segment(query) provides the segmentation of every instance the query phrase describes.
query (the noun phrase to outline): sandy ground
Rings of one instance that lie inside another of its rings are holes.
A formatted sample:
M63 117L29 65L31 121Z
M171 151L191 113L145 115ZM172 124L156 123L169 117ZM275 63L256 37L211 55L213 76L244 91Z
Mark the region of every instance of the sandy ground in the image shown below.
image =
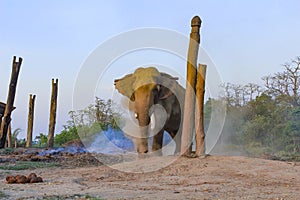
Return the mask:
M42 168L31 170L14 171L8 170L0 170L0 192L4 195L3 199L227 199L296 199L300 199L300 163L294 162L284 162L242 157L216 156L209 156L205 158L187 158L169 156L165 157L154 157L143 159L136 159L132 161L116 164L111 167L104 165L74 167L76 166L62 167ZM6 184L5 177L9 175L28 174L32 172L43 177L44 183L28 184ZM173 162L168 166L156 171L157 167L161 167L163 163L169 163ZM140 173L130 173L123 171L138 171ZM145 172L153 170L152 172Z

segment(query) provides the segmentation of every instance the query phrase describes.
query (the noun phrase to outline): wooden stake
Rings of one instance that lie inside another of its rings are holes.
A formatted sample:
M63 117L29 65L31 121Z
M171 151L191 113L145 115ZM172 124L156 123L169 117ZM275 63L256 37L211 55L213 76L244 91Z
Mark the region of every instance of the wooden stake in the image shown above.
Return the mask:
M34 95L30 94L29 103L28 120L27 137L26 143L26 147L31 147L32 145L32 136L33 130L34 114L34 107L36 95Z
M1 125L0 134L0 148L4 148L6 140L8 127L11 121L11 113L14 108L13 106L15 98L16 91L18 78L23 58L19 58L19 62L16 61L16 56L13 57L12 70L10 82L6 105L4 114Z
M192 30L191 28L189 47L188 51L187 70L187 77L186 86L185 103L184 112L183 125L182 134L181 151L181 155L188 156L191 152L192 137L194 129L195 105L195 92L197 68L196 69L197 63L198 53L200 40L200 36L199 31L201 24L201 20L198 16L194 16L191 23Z
M205 82L206 72L207 66L205 65L199 64L198 69L197 77L196 90L196 114L195 118L196 134L196 150L195 152L196 156L204 155L205 153L205 142L204 123L204 102L205 86Z
M58 89L58 80L57 78L55 82L53 78L52 80L52 93L51 97L50 114L49 124L48 141L48 146L49 148L53 148L54 144L54 136L56 120L57 101Z

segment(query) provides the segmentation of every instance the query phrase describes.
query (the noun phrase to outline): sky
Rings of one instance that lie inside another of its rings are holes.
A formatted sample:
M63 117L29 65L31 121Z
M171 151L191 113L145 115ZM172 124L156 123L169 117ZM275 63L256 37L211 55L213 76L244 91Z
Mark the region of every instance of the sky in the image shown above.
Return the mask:
M300 0L284 0L246 1L230 0L226 1L212 0L208 1L200 0L188 0L184 1L174 0L129 1L115 0L108 1L100 0L60 0L46 1L28 0L24 1L10 0L0 0L0 101L6 102L11 70L12 56L23 57L23 62L19 78L15 103L16 109L13 113L12 129L22 128L21 137L25 137L27 129L27 121L29 94L36 94L34 135L41 133L48 134L48 129L51 87L51 78L59 78L58 107L56 133L60 132L68 119L68 112L73 109L73 92L83 67L95 50L108 41L121 34L139 29L154 28L171 31L188 37L190 32L190 21L195 14L202 18L201 35L201 47L208 55L215 67L222 81L239 84L254 83L263 84L261 77L284 70L281 65L300 55ZM185 77L185 63L183 59L177 61L177 57L157 51L146 50L122 55L117 59L113 60L109 68L104 72L105 79L99 77L97 84L86 78L84 86L94 85L106 88L106 92L95 92L100 97L106 98L111 96L113 88L113 80L136 68L138 64L144 65L151 63L166 65L172 64L181 66L183 70L175 70L178 76ZM113 51L114 47L109 46L106 51ZM99 60L104 56L100 55Z

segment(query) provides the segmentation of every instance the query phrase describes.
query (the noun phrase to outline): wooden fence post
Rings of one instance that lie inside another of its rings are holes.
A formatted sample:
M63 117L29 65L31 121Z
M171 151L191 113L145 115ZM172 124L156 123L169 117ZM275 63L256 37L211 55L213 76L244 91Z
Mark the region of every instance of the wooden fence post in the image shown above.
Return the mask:
M34 95L30 94L29 103L28 120L27 137L26 143L26 147L31 147L32 145L32 136L33 130L34 114L34 108L36 95Z
M192 137L193 135L194 127L195 119L194 121L195 113L195 91L197 71L197 62L200 39L199 31L201 24L201 20L198 16L194 16L191 22L191 29L189 47L188 51L187 64L187 74L186 87L185 102L184 111L183 124L181 144L181 155L188 156L191 152Z
M0 134L0 148L4 148L6 140L8 127L11 121L11 113L14 108L13 106L15 98L17 83L20 70L22 62L23 59L20 56L18 63L16 60L16 56L13 57L12 70L10 82L6 105L4 114L1 125Z
M196 156L204 155L205 153L205 142L204 123L204 102L205 86L205 82L206 72L207 66L205 65L199 64L197 76L196 91L196 114L195 118L196 134L196 139L195 137L196 143L196 150L195 152Z
M58 80L57 78L55 82L53 78L52 80L52 93L51 97L50 112L49 124L48 139L48 146L49 148L53 148L54 144L54 136L56 120L57 101L58 89Z

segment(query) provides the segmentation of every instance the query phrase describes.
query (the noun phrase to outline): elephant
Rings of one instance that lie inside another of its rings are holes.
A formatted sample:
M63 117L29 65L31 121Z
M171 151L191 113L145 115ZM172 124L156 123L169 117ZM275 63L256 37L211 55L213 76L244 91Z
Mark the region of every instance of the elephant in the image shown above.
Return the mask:
M152 152L158 155L162 155L162 147L164 131L168 132L176 144L175 154L180 151L181 131L182 127L181 126L183 118L183 110L185 90L178 82L178 78L170 75L166 73L160 72L154 67L140 67L135 70L134 73L126 75L122 78L114 80L114 84L119 93L130 99L131 109L135 114L139 126L138 137L133 138L133 142L138 155L145 155L148 151L148 143L150 135L149 125L152 118L152 114L154 114L155 124L159 129L152 139ZM158 107L163 108L163 114L156 112L152 108ZM159 126L157 125L160 123L164 123Z

